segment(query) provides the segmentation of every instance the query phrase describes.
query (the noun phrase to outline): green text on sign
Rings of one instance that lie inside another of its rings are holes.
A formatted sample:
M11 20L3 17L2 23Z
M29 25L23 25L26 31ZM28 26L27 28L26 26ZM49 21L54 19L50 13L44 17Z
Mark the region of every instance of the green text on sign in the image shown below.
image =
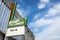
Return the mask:
M14 20L9 22L8 26L9 28L12 27L22 26L22 25L26 26L27 24L27 18L20 18L16 20Z

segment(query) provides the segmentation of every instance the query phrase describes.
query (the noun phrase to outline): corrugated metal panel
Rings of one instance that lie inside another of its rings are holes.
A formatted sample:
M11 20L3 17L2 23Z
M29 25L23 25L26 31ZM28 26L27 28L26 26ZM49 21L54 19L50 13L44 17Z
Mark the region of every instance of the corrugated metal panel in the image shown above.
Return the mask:
M10 11L7 7L6 13L5 22L4 26L4 30L8 31L7 30L7 27L9 19Z
M2 0L0 0L0 5L1 7Z
M0 8L1 8L0 11L0 31L3 31L1 32L6 33L7 29L8 21L9 21L10 11L6 5L2 2Z
M2 20L1 24L2 22L2 27L1 25L2 29L3 33L4 31L5 27L4 29L5 20L4 20L6 15L5 11L6 13L6 5L4 5L4 9L5 7L4 11Z
M0 10L0 27L1 25L1 15L2 7L3 5L1 3ZM1 26L0 29L1 31Z
M2 31L2 20L4 12L3 13L4 9L4 4L3 2L1 7L2 7L0 18L0 28Z
M1 13L1 8L2 10L1 6L2 8L2 3L0 1L0 15Z
M0 17L1 19L1 15L2 7L2 2L0 5ZM1 22L1 21L0 20L0 22Z
M3 8L2 9L4 10L0 13L2 14L1 19L1 29L3 32L4 26L3 28L4 21L5 9L6 7L3 2Z
M0 19L2 22L3 15L5 10L4 5L4 3L2 3L2 7Z
M3 4L5 3L2 3L0 9L0 19L1 19L3 8ZM0 22L1 22L1 21L0 20Z
M3 20L5 21L3 22L3 26L2 26L4 29L3 30L4 32L7 30L7 27L5 26L7 22L6 22L6 17L8 12L7 10L7 7L6 6L5 13L4 13L4 19ZM5 30L5 31L4 30Z

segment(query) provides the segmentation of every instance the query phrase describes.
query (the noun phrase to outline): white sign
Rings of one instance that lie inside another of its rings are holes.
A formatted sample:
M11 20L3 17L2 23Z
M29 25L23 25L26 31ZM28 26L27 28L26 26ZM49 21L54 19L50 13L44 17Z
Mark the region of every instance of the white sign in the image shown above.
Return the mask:
M20 27L8 28L6 36L13 36L20 35L24 35L25 33L25 28L26 27L22 26Z

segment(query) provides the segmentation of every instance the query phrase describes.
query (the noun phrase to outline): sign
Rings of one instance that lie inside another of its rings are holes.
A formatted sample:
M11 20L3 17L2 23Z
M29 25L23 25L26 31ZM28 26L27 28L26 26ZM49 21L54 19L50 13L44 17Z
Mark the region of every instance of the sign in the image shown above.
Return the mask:
M20 35L24 35L25 33L25 26L19 26L17 27L8 28L7 30L6 37L13 36Z
M27 18L20 18L16 20L14 20L9 22L8 26L9 28L14 27L25 25L26 27L27 23Z

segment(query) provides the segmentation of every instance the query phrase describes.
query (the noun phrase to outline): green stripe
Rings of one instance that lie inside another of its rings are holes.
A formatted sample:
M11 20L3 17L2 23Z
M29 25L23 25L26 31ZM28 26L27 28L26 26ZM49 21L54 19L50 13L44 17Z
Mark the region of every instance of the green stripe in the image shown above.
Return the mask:
M17 5L17 3L14 3L14 8L12 13L11 20L13 20L15 13Z

